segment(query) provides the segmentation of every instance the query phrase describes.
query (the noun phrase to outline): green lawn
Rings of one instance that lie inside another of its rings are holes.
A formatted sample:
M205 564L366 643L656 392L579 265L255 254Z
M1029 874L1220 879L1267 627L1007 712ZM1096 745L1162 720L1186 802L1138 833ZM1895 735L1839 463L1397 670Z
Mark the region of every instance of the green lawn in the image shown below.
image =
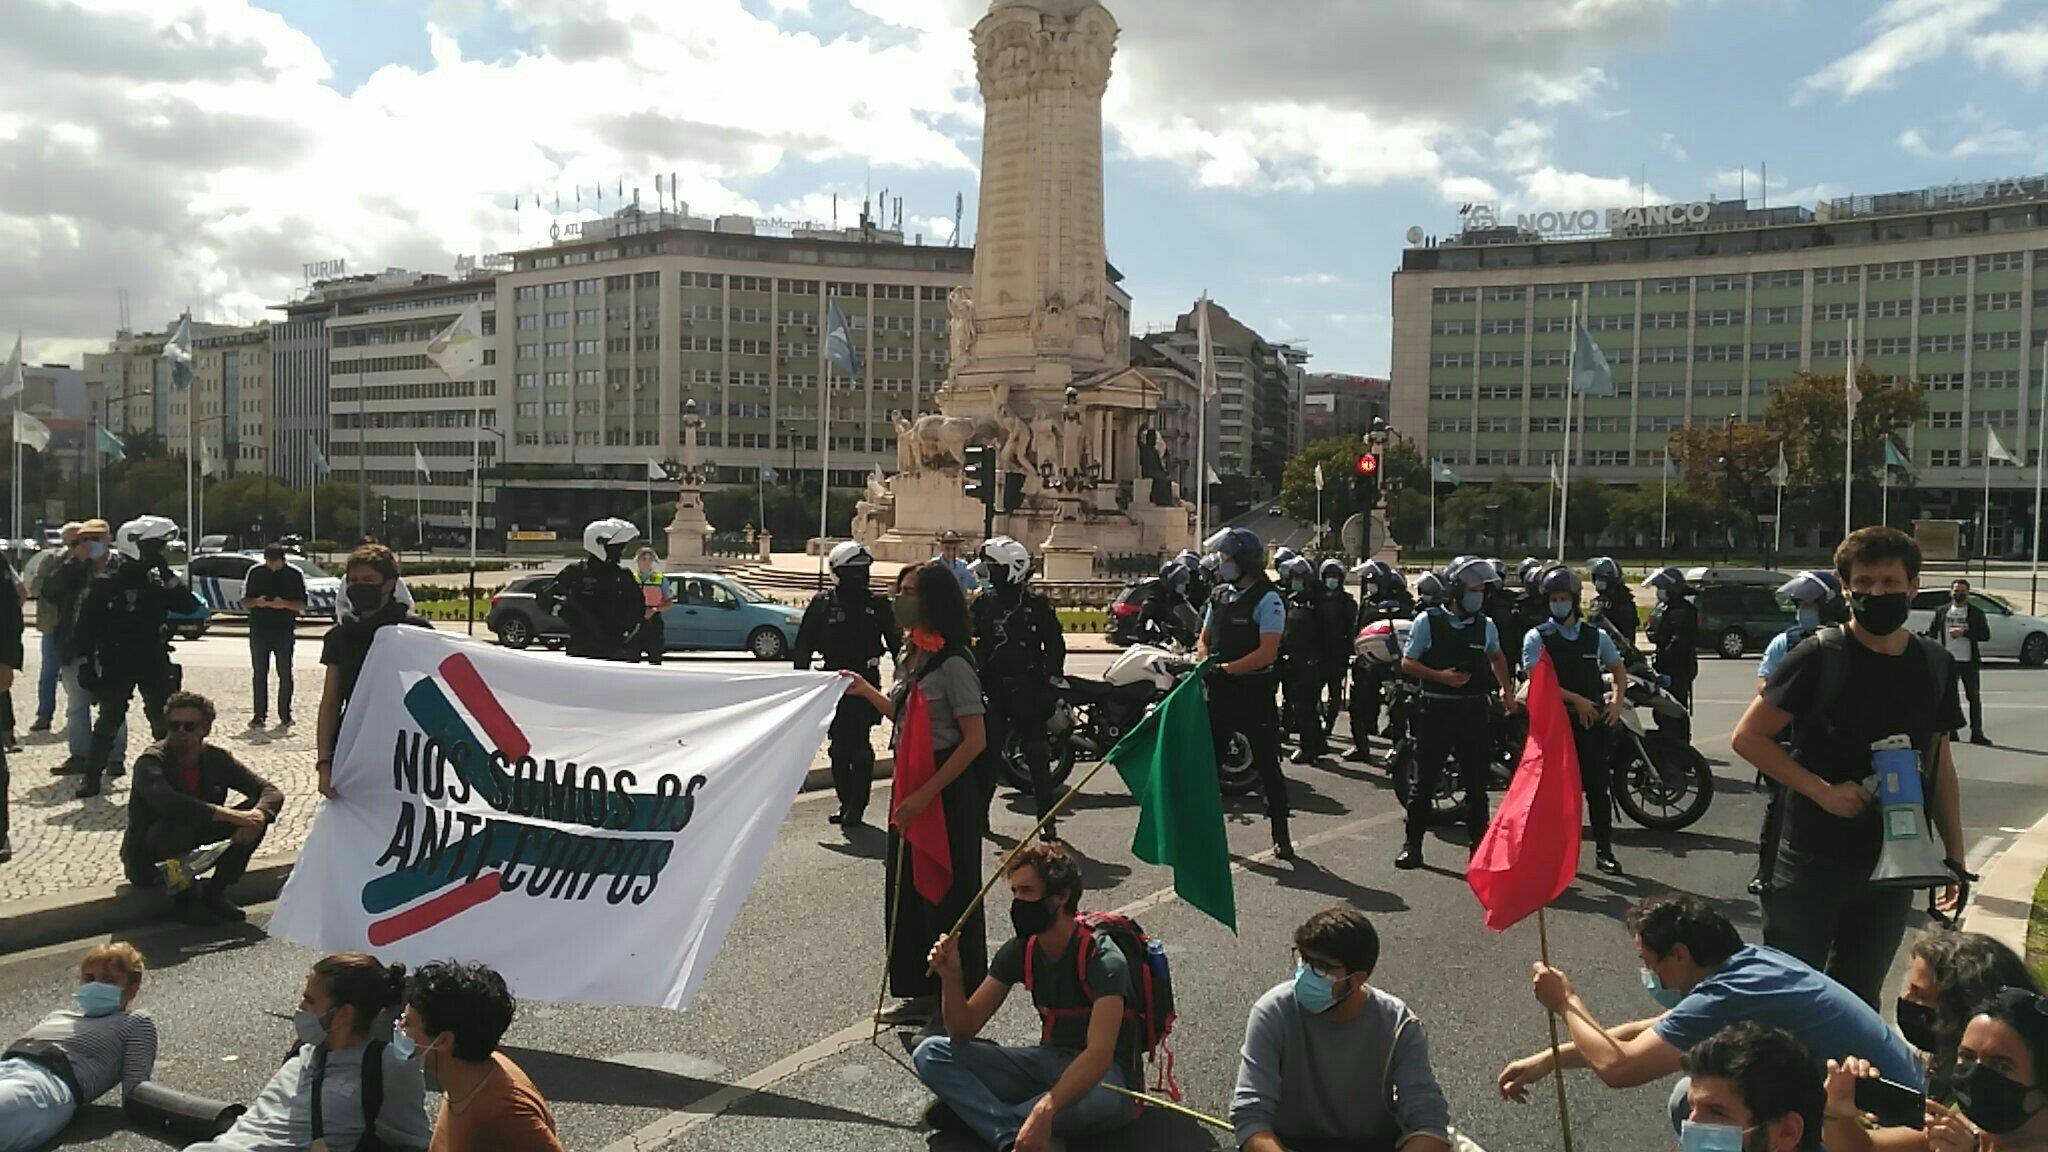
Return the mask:
M2025 962L2038 980L2048 984L2048 875L2044 875L2034 892L2026 936Z

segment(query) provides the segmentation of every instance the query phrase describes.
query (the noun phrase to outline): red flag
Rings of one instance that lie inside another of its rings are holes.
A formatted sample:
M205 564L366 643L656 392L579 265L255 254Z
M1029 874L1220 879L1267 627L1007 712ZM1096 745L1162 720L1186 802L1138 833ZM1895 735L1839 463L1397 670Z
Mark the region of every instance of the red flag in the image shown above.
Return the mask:
M1486 926L1501 932L1556 899L1575 879L1579 859L1581 823L1581 781L1571 724L1550 657L1546 652L1532 670L1527 701L1530 729L1518 767L1504 801L1467 867L1467 882L1486 910Z
M953 875L943 801L936 799L906 826L898 825L910 849L913 884L918 894L931 903L940 903L952 887ZM907 693L898 722L898 737L892 783L892 814L909 794L924 786L937 773L927 704L919 686L913 684Z

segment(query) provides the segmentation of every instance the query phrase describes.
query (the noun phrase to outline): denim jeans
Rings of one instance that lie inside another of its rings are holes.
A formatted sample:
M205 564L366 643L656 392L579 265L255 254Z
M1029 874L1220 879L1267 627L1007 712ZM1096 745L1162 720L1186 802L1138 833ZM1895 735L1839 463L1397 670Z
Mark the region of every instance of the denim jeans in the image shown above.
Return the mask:
M78 679L81 661L71 661L63 665L61 674L66 696L66 731L69 756L82 762L90 755L93 725L92 710L94 695L84 690ZM114 741L112 762L124 763L127 744L127 732L125 719Z
M259 722L268 716L268 684L269 668L274 656L278 681L278 715L282 718L291 716L294 684L292 663L295 644L295 633L289 629L251 627L249 639L253 676L253 718Z
M924 1039L913 1052L913 1063L924 1084L987 1143L997 1149L1008 1149L1039 1099L1059 1080L1078 1053L1044 1046L1009 1047L978 1040L959 1046L943 1035ZM1054 1118L1054 1133L1065 1139L1103 1132L1129 1123L1135 1116L1135 1104L1100 1085ZM1125 1075L1114 1064L1104 1076L1101 1084L1125 1087Z
M70 1088L58 1077L40 1065L18 1058L0 1059L0 1152L32 1152L55 1138L70 1122L77 1111Z
M62 670L62 663L58 650L54 632L42 632L40 636L40 662L37 690L36 721L49 723L56 715L56 693Z

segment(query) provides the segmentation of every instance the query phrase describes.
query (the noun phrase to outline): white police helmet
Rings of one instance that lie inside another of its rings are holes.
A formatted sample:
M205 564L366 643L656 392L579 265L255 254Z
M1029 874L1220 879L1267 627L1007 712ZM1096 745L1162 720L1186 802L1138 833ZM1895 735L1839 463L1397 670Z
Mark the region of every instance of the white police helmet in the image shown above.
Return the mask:
M638 528L628 520L614 517L591 522L584 530L583 539L584 551L601 560L609 559L608 548L625 546L638 538Z
M178 534L178 528L174 521L162 516L146 515L128 521L121 525L115 536L115 545L120 554L130 559L140 559L142 542L151 541L167 544Z
M864 544L857 541L846 541L834 547L828 555L827 564L835 572L845 568L858 567L870 567L875 560L871 552Z
M978 555L991 572L1001 571L1010 585L1021 584L1028 578L1031 568L1031 557L1028 549L1022 544L1008 536L999 536L986 541L979 550Z

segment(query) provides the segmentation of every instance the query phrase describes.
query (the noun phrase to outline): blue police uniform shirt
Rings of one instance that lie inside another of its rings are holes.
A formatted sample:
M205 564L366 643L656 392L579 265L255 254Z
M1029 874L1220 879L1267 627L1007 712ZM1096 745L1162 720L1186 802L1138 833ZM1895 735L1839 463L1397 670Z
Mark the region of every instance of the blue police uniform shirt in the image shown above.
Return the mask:
M1811 630L1799 625L1794 625L1772 639L1769 643L1758 665L1756 676L1768 680L1784 657L1810 634Z
M1568 623L1548 619L1525 636L1521 656L1521 665L1524 670L1532 668L1542 654L1544 632L1555 632L1568 641L1576 641L1579 637L1580 629L1585 626L1581 620L1575 619ZM1604 669L1622 661L1618 649L1605 629L1596 629L1598 661Z
M1281 597L1277 591L1269 589L1254 609L1254 618L1261 636L1281 634L1284 630L1285 618L1285 608ZM1233 586L1225 586L1220 592L1220 603L1226 604L1233 602L1245 592ZM1205 611L1203 629L1205 634L1213 632L1216 603L1212 603Z
M1405 657L1420 661L1431 646L1431 632L1432 624L1430 614L1425 611L1414 617L1404 653ZM1454 623L1450 626L1460 629L1478 624L1484 625L1484 651L1489 655L1501 652L1498 630L1491 619L1480 614Z
M1921 1070L1910 1049L1876 1012L1842 985L1789 954L1764 946L1747 946L1739 950L1651 1027L1657 1036L1683 1053L1732 1023L1754 1020L1784 1028L1804 1043L1817 1056L1829 1059L1858 1055L1874 1064L1883 1078L1918 1089L1925 1085Z
M981 583L978 577L973 573L970 562L964 559L947 559L942 555L933 558L938 562L946 564L953 573L965 593L973 593L979 590Z

